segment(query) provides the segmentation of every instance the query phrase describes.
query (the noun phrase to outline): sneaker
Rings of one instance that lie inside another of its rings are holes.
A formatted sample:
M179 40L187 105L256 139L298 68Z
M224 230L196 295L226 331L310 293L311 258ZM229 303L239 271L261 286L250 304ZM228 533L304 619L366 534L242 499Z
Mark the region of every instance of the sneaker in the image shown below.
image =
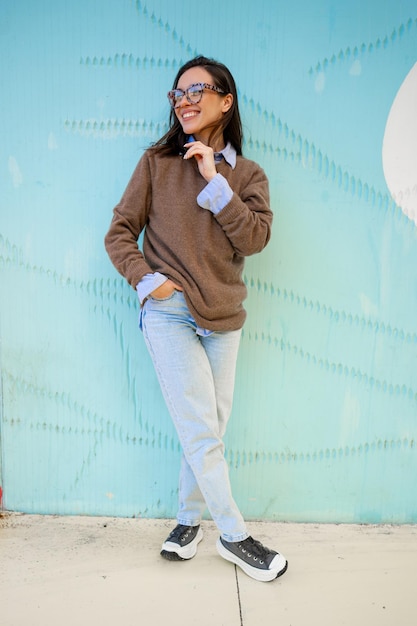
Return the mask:
M238 566L249 576L259 581L270 581L284 574L288 566L286 559L280 554L264 546L258 541L250 537L242 541L236 542L227 542L221 536L217 541L216 547L219 553L222 557Z
M185 560L193 558L197 551L197 546L203 537L203 533L199 525L197 526L187 526L178 524L175 528L169 535L163 544L160 555L169 560Z

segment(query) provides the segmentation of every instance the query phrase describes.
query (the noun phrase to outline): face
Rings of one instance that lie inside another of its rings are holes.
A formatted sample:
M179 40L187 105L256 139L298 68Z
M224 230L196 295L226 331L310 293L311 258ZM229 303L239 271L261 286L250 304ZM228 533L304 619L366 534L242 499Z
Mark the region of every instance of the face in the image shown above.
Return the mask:
M175 110L175 113L186 135L193 135L195 139L207 144L212 133L215 127L218 126L223 116L232 106L233 98L231 94L219 94L214 91L205 89L199 104L190 104L184 96ZM213 79L209 72L201 67L195 67L188 70L182 74L178 82L177 88L184 91L191 85L197 83L207 83L214 86Z

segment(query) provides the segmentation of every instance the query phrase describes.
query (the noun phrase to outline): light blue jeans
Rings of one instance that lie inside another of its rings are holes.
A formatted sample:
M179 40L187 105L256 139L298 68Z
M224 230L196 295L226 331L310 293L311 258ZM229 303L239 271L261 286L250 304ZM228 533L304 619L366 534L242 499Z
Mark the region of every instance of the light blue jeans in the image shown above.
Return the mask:
M180 470L178 523L192 526L199 525L206 505L224 540L239 541L249 537L245 523L232 495L228 467L224 455L223 437L232 407L236 363L241 331L215 332L207 336L197 335L197 324L189 312L183 293L176 290L168 299L155 299L151 297L145 302L141 312L141 328L169 411L174 423L183 451Z

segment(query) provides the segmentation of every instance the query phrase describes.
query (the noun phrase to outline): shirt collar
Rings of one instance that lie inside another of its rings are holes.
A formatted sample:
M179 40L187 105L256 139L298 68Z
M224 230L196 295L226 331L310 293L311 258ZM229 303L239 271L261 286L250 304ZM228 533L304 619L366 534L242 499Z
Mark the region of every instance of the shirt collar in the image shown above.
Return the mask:
M232 168L233 169L235 169L236 165L236 158L237 156L236 151L229 141L226 146L219 154L221 154L225 160Z
M219 160L223 157L226 162L230 165L233 170L236 166L237 155L236 151L229 141L222 151L215 153L215 161L217 155L217 160ZM189 142L195 141L194 137L191 134L188 138Z

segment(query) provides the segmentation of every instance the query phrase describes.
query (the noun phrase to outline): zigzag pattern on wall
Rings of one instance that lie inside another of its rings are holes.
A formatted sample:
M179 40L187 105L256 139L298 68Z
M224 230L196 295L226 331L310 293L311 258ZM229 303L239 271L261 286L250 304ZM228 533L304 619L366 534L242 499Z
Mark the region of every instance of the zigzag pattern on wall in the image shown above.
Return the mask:
M181 67L182 61L176 58L164 59L160 57L156 58L152 57L148 58L146 55L143 57L136 56L131 53L118 53L105 57L90 56L80 57L80 65L88 67L126 68L146 70L151 69L166 69L175 72Z
M177 33L176 29L160 16L156 16L154 11L149 11L145 3L143 3L139 0L135 0L135 5L137 12L144 18L150 21L152 25L163 31L175 43L183 50L186 52L187 56L196 56L198 53L197 49L192 47L190 43L186 43L183 35Z
M116 119L98 120L93 118L85 120L65 120L64 125L65 130L72 133L76 133L86 137L99 138L105 139L121 137L147 137L151 140L154 140L165 133L168 129L168 122L147 122L146 120Z
M326 460L340 461L347 458L357 458L365 455L372 454L405 451L415 452L417 448L417 444L415 440L406 438L386 440L379 439L371 442L361 443L355 446L340 446L336 448L328 448L304 452L298 452L287 450L280 452L251 451L245 450L240 451L228 450L226 453L230 466L237 468L243 466L260 463L269 464L315 463L326 462Z
M334 362L325 357L313 354L303 348L281 338L272 336L262 332L246 333L244 329L242 336L248 341L262 342L271 347L279 348L281 352L288 352L306 362L307 364L325 371L328 374L341 376L354 380L359 384L363 384L370 389L374 389L379 392L407 398L417 404L417 390L404 384L392 383L385 380L380 380L359 369L341 362Z
M390 35L386 35L371 42L358 44L340 50L329 57L317 62L315 66L311 66L309 70L310 75L316 74L327 71L329 69L336 66L340 63L352 61L357 59L365 55L388 50L392 46L407 36L415 36L415 31L417 28L417 20L410 17L407 21L394 28Z
M258 278L245 276L244 277L245 284L251 289L255 289L259 292L268 293L273 297L275 297L284 302L290 302L295 305L324 316L341 324L345 324L350 327L354 327L364 329L374 333L380 332L394 338L399 341L409 344L417 344L417 333L408 331L391 325L391 324L377 319L356 314L346 311L334 308L328 305L296 293L292 290L282 288L263 282Z

